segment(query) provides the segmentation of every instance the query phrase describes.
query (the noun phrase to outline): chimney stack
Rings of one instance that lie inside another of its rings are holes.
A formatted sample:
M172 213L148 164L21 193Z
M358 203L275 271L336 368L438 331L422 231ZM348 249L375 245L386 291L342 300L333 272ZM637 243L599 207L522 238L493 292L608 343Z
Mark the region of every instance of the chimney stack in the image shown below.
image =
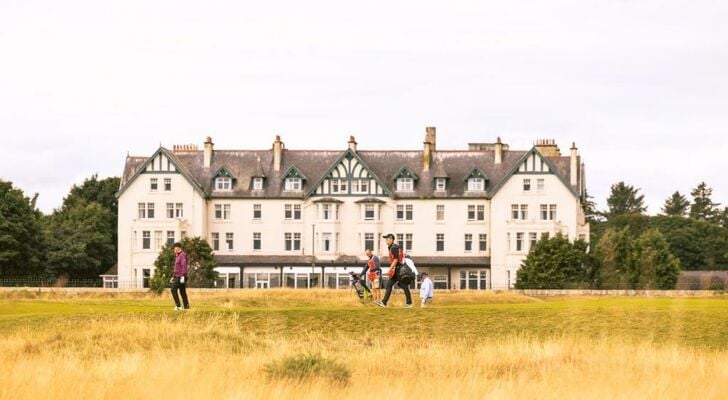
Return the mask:
M280 171L282 155L283 144L281 141L280 135L277 135L273 144L273 153L274 171L278 172Z
M535 146L540 153L545 157L560 157L561 155L560 150L554 139L537 139Z
M571 186L576 187L578 183L578 169L579 165L578 160L578 150L574 142L572 144L570 158L570 182Z
M498 165L502 163L503 149L503 145L500 137L497 137L497 141L495 145L495 157L494 162L497 166Z
M357 143L354 136L350 136L348 143L349 149L356 153L357 150Z
M424 171L428 171L432 160L433 154L436 150L436 127L426 127L426 134L424 142L423 161L423 167Z
M214 144L212 141L211 137L208 136L204 144L204 168L210 168L213 152L213 148Z

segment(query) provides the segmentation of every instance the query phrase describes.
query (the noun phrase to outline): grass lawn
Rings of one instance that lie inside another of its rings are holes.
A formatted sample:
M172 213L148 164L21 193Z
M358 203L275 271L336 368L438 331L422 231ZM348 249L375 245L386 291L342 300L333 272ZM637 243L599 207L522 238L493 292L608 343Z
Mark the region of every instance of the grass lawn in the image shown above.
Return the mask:
M554 398L678 398L700 392L700 398L726 398L728 367L724 361L728 352L728 297L694 298L651 298L601 297L535 298L506 293L438 293L432 308L402 309L402 294L395 295L388 309L361 304L350 291L318 290L305 291L272 290L191 294L191 312L174 312L168 292L160 297L148 294L94 294L77 296L23 292L0 292L0 399L42 398L148 398L155 392L190 398L278 398L282 397L371 398L361 381L391 382L390 397L481 398L520 398L524 396ZM167 388L166 384L177 375L185 378ZM408 370L413 379L401 380L402 370ZM685 383L697 385L686 391Z

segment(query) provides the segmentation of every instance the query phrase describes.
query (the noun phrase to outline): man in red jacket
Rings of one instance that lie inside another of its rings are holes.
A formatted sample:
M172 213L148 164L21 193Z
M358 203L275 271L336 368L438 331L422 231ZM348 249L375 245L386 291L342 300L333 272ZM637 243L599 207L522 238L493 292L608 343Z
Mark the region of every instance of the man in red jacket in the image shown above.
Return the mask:
M175 305L175 310L178 311L182 309L180 303L177 291L181 293L184 309L187 310L190 308L186 291L186 286L188 271L188 259L187 254L183 251L180 243L175 243L173 246L173 250L176 256L174 268L171 280L169 281L172 283L171 290Z
M395 242L395 238L393 234L389 233L390 234L384 235L389 251L390 270L389 274L390 278L387 284L385 295L381 302L375 302L375 304L381 307L386 307L394 286L395 284L399 284L400 288L404 291L406 301L405 308L412 308L412 303L411 294L409 288L409 284L405 284L400 281L399 270L403 262L404 254Z

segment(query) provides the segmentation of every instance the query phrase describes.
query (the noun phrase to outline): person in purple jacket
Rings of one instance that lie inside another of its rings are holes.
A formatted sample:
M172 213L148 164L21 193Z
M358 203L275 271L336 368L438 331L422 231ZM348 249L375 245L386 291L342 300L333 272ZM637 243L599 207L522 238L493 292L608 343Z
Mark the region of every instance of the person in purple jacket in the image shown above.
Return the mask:
M175 243L173 246L173 250L176 256L173 273L170 282L172 284L171 289L172 295L176 306L175 309L177 311L182 310L177 292L179 291L182 298L184 309L187 310L190 308L186 291L186 286L188 271L188 261L187 254L183 251L180 243Z

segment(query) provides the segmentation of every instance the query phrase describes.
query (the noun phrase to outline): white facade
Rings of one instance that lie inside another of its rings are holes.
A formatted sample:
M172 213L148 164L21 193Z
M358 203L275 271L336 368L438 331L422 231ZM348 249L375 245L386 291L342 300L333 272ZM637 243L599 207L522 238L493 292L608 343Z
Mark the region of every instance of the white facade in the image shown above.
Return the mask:
M316 176L303 177L299 191L297 182L285 182L285 153L272 154L270 166L257 157L257 175L266 175L265 181L255 182L255 171L243 177L248 164L236 168L241 178L234 178L235 167L224 165L232 186L217 191L213 175L219 168L214 165L190 165L194 162L214 163L216 155L208 138L205 157L192 157L197 150L189 146L175 146L175 152L161 148L150 158L129 158L119 194L119 245L118 274L119 286L145 286L145 280L154 273L154 262L162 245L180 239L183 235L203 237L212 245L219 260L220 286L263 288L285 286L298 288L344 286L350 270L360 271L363 264L365 247L373 247L386 271L387 251L382 235L390 232L398 235L399 243L413 258L421 271L429 271L438 288L465 289L506 289L513 285L521 262L528 252L533 237L561 232L572 238L588 239L589 231L582 212L580 195L583 191L583 170L579 184L572 186L537 148L512 155L507 173L498 181L485 181L485 190L468 192L468 182L461 183L462 192L441 196L427 192L425 179L433 179L433 190L443 189L429 173L429 156L439 156L440 167L447 175L450 163L469 166L459 153L428 152L421 171L400 171L403 181L375 174L376 168L363 162L354 147ZM497 149L468 152L468 160L475 160L482 175L489 176L489 167L498 172L504 165L489 165L495 159L508 159L505 154L492 155ZM260 192L262 184L282 186L276 198ZM448 175L447 185L465 177ZM238 187L242 196L227 192ZM530 179L530 188L524 189L524 179ZM513 214L515 204L519 214ZM540 214L545 204L546 214Z

